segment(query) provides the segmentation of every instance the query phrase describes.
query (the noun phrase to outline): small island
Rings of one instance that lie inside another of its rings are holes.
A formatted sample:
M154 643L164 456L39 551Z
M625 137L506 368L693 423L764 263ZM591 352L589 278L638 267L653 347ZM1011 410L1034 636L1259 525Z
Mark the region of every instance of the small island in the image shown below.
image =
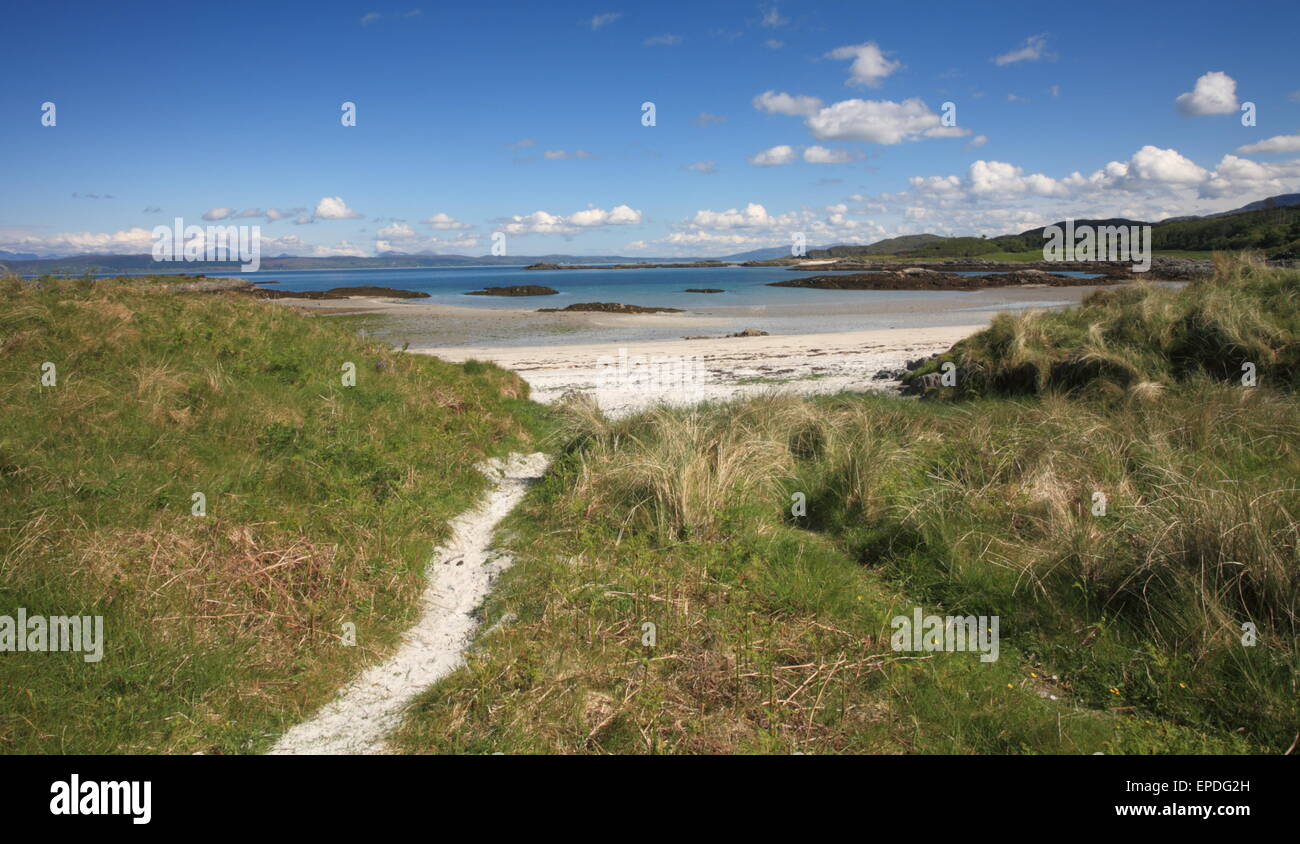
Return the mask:
M709 288L690 288L692 289L687 289L683 292L689 293L714 294L724 293L725 289Z
M496 286L486 287L481 290L467 292L466 295L517 297L557 295L558 291L550 287L539 285L515 285L513 286Z

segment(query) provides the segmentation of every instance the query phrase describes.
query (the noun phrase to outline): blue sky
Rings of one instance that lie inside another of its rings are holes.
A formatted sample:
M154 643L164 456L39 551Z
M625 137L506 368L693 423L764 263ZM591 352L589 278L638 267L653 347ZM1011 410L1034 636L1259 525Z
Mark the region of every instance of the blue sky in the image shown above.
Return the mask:
M1151 219L1231 208L1271 194L1300 191L1300 6L1293 2L1087 3L1076 9L1043 3L673 2L378 4L365 2L175 4L50 2L9 6L0 97L0 250L46 254L148 251L154 225L210 219L261 225L264 254L373 254L384 249L485 254L494 231L504 231L511 254L716 255L787 243L800 230L811 244L866 242L903 233L1000 234L1071 216L1124 215ZM357 126L340 125L343 102L356 103ZM1256 126L1242 126L1240 105L1254 102ZM655 103L655 126L642 125L642 102ZM44 102L55 103L55 126L41 125ZM942 125L944 102L955 104L956 126Z

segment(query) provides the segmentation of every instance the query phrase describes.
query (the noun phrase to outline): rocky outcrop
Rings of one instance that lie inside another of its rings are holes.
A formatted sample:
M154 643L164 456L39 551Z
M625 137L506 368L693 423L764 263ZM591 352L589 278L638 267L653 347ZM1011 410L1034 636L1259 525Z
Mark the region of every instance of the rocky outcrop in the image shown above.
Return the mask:
M519 297L557 295L558 291L552 288L539 285L515 285L513 286L504 286L486 287L481 290L468 292L464 295Z
M907 396L916 395L923 396L942 386L942 373L933 372L914 378L903 386L901 394Z
M1170 280L1193 281L1211 277L1213 273L1213 263L1209 260L1193 259L1173 257L1155 257L1152 261L1151 269L1142 275L1157 280Z
M822 275L771 283L768 286L837 290L969 290L1030 285L1057 286L1091 286L1115 283L1127 279L1110 276L1094 278L1080 278L1055 274L1041 270L1019 268L1008 272L979 275L965 275L926 268L913 267L899 270L879 270L871 272L836 275Z
M573 304L563 308L544 308L538 309L538 313L581 312L597 312L631 314L669 313L681 313L683 309L638 306L618 303L595 302Z
M642 263L603 265L563 265L546 262L539 262L524 267L525 270L615 270L665 268L710 268L733 267L737 264L709 260L701 261L677 263Z
M269 290L253 287L249 291L260 298L273 299L295 298L316 300L343 299L354 297L415 298L428 298L429 294L424 292L372 286L339 287L323 291L299 291Z

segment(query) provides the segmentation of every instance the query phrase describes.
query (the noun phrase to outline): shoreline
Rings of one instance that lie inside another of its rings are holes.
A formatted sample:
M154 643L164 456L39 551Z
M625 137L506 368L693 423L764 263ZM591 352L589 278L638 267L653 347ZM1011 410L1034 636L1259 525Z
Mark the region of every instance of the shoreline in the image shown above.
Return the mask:
M852 391L892 391L900 385L896 378L877 378L878 374L903 368L908 361L945 351L958 341L985 327L986 322L962 325L744 337L712 337L689 340L620 341L579 344L519 346L455 346L410 348L408 352L435 356L456 364L471 360L489 361L517 373L530 384L532 400L551 404L571 391L590 393L607 416L619 417L661 403L676 405L725 400L769 392L789 392L804 395Z
M1018 286L909 298L877 297L868 292L859 303L818 302L815 290L804 303L775 305L704 305L679 313L635 314L596 312L541 312L531 307L489 308L362 296L328 300L282 298L269 301L317 313L373 317L360 328L365 335L417 354L431 355L455 363L474 360L491 362L517 373L529 383L534 400L549 404L571 391L591 393L604 413L617 417L663 402L676 405L730 399L773 391L806 395L852 391L894 391L901 385L894 376L909 362L945 351L958 341L986 327L998 312L1027 309L1052 309L1076 304L1099 286L1056 288ZM727 336L752 329L756 336Z
M510 347L680 340L688 336L732 334L752 329L781 336L882 329L912 329L985 323L997 312L1034 308L1051 309L1076 305L1094 291L1115 285L1084 285L1056 288L1034 285L954 291L809 291L796 302L737 304L718 296L704 296L678 313L633 314L601 311L541 311L545 298L529 302L497 300L492 306L370 296L359 296L327 300L286 297L273 300L277 305L297 308L321 315L337 314L375 317L360 329L368 336L396 347Z

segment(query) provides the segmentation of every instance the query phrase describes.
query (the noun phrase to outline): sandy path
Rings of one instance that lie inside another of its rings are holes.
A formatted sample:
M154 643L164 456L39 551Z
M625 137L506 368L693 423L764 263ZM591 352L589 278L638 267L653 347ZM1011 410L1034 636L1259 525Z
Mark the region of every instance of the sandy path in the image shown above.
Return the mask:
M507 461L490 460L481 468L495 486L480 506L453 519L451 539L434 551L427 572L427 582L421 599L422 613L416 625L406 632L397 651L388 660L365 671L312 718L291 728L272 748L271 754L369 754L385 752L384 738L399 724L404 708L417 695L461 665L477 623L472 614L487 596L494 578L513 562L509 556L491 546L494 528L522 498L529 485L543 474L550 458L543 453L527 455L512 454Z

